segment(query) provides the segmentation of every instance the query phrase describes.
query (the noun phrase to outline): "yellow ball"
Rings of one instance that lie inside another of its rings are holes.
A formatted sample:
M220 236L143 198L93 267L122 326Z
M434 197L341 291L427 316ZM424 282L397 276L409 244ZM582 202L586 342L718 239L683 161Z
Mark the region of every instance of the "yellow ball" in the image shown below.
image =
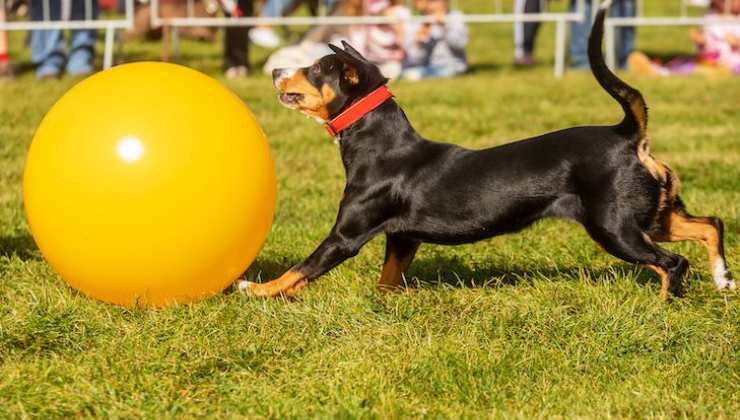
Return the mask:
M265 136L251 112L239 98L215 80L193 70L177 65L161 63L137 63L118 66L83 80L56 102L38 127L27 158L24 176L25 209L31 232L46 260L71 286L94 298L121 305L161 306L192 301L221 292L244 272L262 247L271 225L276 193L274 168Z

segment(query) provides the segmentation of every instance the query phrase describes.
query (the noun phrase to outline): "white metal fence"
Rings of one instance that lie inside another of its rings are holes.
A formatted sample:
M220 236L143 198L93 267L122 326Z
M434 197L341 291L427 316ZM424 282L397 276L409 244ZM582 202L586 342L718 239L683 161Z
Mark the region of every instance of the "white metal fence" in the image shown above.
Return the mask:
M195 2L201 0L186 0L186 17L160 17L160 0L149 0L151 24L154 28L166 26L175 30L181 27L221 27L269 25L299 26L377 24L391 24L399 22L396 18L385 16L339 16L335 15L271 17L233 16L195 16ZM134 15L134 0L125 0L125 12L123 16L110 18L92 19L92 0L85 0L85 19L74 20L69 18L70 0L43 0L44 19L40 21L0 21L0 31L19 31L53 29L67 30L82 29L105 29L105 46L103 68L112 66L116 30L133 29ZM577 5L574 12L546 12L534 14L515 13L505 13L501 0L493 0L492 13L467 13L462 20L467 23L501 23L550 22L555 23L554 72L555 78L561 78L565 69L567 24L574 22L582 22L586 0L577 0ZM644 0L637 0L638 17L617 17L607 19L605 31L607 63L613 68L615 64L615 28L627 26L678 26L714 24L740 25L740 17L690 17L688 11L690 6L706 7L708 0L680 0L680 16L644 16ZM49 19L50 1L63 1L62 19ZM412 16L410 22L432 22L435 18L431 16ZM235 0L218 0L223 9L229 9ZM6 0L0 0L0 10L5 10ZM727 8L731 0L726 0ZM597 7L592 7L594 14ZM600 0L592 0L596 4Z
M134 10L134 0L125 0L125 12L123 16L110 18L105 17L93 19L93 2L98 0L85 0L84 19L71 19L71 12L72 3L68 0L61 1L61 18L57 19L51 19L51 1L59 1L61 0L37 0L42 1L43 21L12 20L0 21L0 31L54 30L53 29L63 30L94 29L105 30L105 43L103 61L103 67L108 68L112 66L116 30L133 28ZM6 10L6 0L0 0L0 10Z

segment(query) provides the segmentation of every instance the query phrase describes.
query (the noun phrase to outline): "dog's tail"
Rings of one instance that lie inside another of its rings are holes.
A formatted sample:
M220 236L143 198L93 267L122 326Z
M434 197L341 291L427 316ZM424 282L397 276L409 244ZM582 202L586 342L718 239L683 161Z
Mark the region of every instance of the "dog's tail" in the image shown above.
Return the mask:
M613 98L617 100L624 110L625 118L620 125L628 130L639 134L640 139L645 137L647 126L648 116L646 104L640 92L627 84L616 76L606 65L602 51L602 44L604 28L604 22L611 0L607 0L601 4L595 19L589 39L588 54L592 72L599 83Z

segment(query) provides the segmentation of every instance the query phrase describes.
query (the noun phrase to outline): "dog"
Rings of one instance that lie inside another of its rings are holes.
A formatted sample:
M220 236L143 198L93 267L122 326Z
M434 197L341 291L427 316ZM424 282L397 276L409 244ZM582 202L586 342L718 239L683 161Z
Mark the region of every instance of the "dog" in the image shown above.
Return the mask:
M597 14L589 41L588 51L592 72L601 87L615 99L624 110L624 119L615 126L587 126L570 128L483 150L469 150L458 146L427 140L417 133L385 86L387 82L378 69L347 43L341 48L331 45L332 53L306 68L274 70L273 79L281 103L319 121L337 138L346 176L346 184L336 221L329 234L310 256L273 281L262 283L240 281L238 289L258 297L294 296L305 286L347 259L355 256L367 241L383 232L386 237L385 259L378 285L383 289L397 289L422 242L451 245L469 243L520 230L545 217L572 219L584 226L590 236L609 253L625 261L650 267L661 279L660 298L683 295L682 280L689 266L686 258L658 246L657 242L693 240L706 246L715 284L720 289L734 289L736 285L726 263L723 246L723 221L716 217L696 217L689 214L679 195L679 178L668 166L651 155L647 132L647 106L640 92L621 80L606 67L601 48L607 3L602 5Z

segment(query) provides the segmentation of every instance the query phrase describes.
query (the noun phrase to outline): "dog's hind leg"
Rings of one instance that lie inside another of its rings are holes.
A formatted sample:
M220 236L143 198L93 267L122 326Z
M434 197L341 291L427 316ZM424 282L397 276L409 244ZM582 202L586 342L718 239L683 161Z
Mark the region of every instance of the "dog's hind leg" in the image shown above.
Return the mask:
M654 240L663 242L688 240L700 242L706 248L714 282L718 289L736 289L736 284L727 266L724 251L724 231L722 219L715 217L695 217L687 213L680 202L667 216L662 225L662 231L652 235Z
M670 252L655 245L650 238L637 227L631 224L611 227L586 225L589 234L609 253L627 262L646 265L658 274L661 280L661 290L660 295L662 300L667 300L669 292L679 297L683 294L682 285L682 279L688 268L688 261L684 257Z
M409 267L420 245L419 241L391 235L387 235L386 240L386 252L384 264L378 286L382 290L392 290L397 288L401 283L403 274Z

